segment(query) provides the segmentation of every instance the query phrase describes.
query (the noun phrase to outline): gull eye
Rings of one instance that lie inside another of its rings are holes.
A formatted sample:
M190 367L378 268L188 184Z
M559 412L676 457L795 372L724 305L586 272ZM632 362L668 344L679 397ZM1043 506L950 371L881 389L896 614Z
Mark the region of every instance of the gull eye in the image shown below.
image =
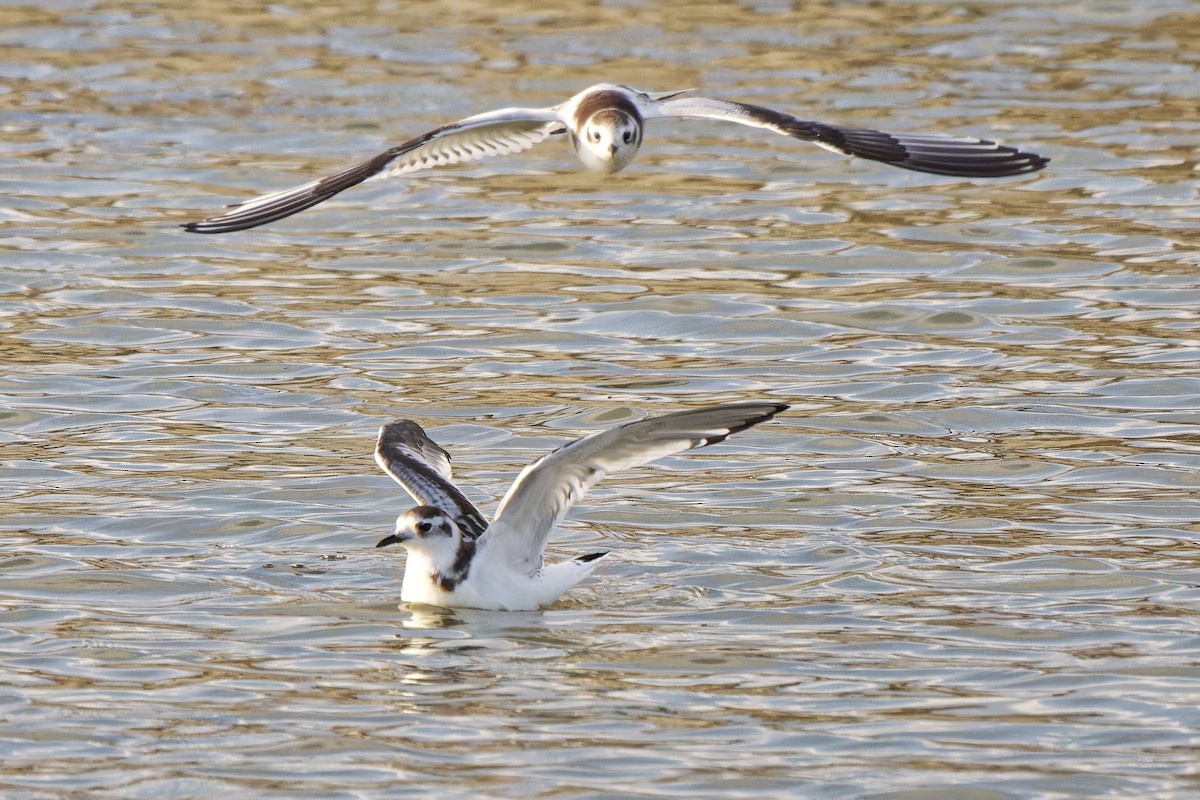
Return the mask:
M432 523L428 522L421 522L416 525L416 529L419 533L424 534L430 532L432 529Z
M633 135L632 131L626 130L623 135L623 141L628 144L632 141Z
M590 129L588 135L588 139L593 143L599 143L601 138L600 132L595 129Z

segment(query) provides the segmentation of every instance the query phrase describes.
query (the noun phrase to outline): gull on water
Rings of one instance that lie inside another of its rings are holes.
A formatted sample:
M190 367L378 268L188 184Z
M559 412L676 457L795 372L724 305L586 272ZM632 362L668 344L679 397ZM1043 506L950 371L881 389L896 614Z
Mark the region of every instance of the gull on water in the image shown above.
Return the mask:
M694 96L687 90L652 94L613 84L596 84L559 105L547 108L503 108L440 126L337 173L289 189L260 196L233 207L228 213L182 226L193 233L224 233L256 227L308 209L373 176L406 174L425 169L524 151L556 134L566 134L570 147L588 171L616 173L633 161L642 143L647 119L680 118L728 121L812 142L828 150L926 173L974 178L994 178L1030 173L1042 169L1050 159L976 137L896 133L803 120L767 107Z
M408 551L401 593L401 601L446 607L517 611L536 609L550 604L592 572L606 552L595 552L549 565L542 560L549 534L574 503L609 472L640 466L663 457L724 440L727 436L769 420L788 406L764 401L711 406L637 421L592 434L562 446L523 469L503 498L490 525L452 481L449 455L412 420L400 420L381 427L374 459L420 504L398 516L394 533L381 540L376 547L401 543Z

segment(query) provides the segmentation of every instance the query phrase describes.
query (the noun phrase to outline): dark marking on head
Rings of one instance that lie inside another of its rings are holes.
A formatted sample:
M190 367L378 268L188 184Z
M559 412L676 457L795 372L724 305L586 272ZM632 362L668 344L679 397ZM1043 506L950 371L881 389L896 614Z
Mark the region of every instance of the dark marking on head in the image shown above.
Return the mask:
M444 512L434 506L422 505L411 509L409 512L422 519L432 519L444 515Z
M423 537L431 534L448 536L453 535L450 526L446 524L446 515L442 510L431 506L416 506L407 513L416 518L413 524L415 530L418 535Z
M614 90L601 90L589 94L580 102L575 111L573 126L576 130L581 130L590 118L602 112L606 112L610 114L616 111L622 112L637 121L639 126L643 123L643 119L636 106L625 94Z

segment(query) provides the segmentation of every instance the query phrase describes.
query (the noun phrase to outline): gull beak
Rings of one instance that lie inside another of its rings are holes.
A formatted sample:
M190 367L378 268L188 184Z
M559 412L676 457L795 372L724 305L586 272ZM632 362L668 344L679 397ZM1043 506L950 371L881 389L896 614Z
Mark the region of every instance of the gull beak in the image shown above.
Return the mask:
M412 537L405 535L392 534L379 541L375 547L378 548L393 544L402 543L411 539Z
M615 144L611 144L609 150L610 148L610 155L615 156L618 151L618 146Z

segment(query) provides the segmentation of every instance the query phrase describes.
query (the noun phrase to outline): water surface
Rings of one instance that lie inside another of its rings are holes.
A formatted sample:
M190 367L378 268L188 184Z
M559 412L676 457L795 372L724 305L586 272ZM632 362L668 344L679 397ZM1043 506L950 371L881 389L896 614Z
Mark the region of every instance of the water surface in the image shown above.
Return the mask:
M1200 742L1200 405L1197 9L1194 3L963 4L609 3L559 11L537 3L174 4L66 1L1 7L0 432L6 452L0 487L0 793L12 798L580 797L1167 798L1200 792L1195 756ZM401 415L417 419L450 451L469 494L489 512L523 464L572 437L647 415L751 397L792 403L793 412L722 443L604 482L553 540L556 558L600 548L616 551L596 577L542 614L451 613L396 607L402 554L372 548L409 500L370 460L376 427ZM833 122L995 137L1054 158L1037 177L988 183L933 177L845 159L778 136L704 123L655 124L636 164L611 179L581 174L565 146L361 187L294 219L231 237L192 237L176 227L237 200L319 176L444 122L501 105L550 105L601 79L657 90L692 87Z

